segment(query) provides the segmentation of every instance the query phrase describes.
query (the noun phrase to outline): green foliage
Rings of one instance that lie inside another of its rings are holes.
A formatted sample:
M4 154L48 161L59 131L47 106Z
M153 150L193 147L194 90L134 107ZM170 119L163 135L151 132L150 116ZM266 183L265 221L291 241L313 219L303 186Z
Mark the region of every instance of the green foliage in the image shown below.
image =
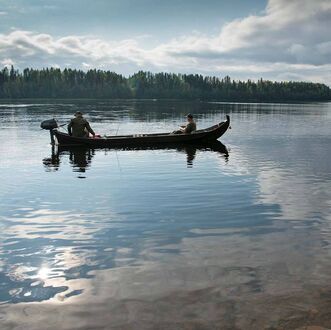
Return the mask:
M323 84L307 82L274 82L261 79L256 82L250 81L236 81L227 76L221 79L216 77L205 76L194 74L153 73L140 71L127 78L114 72L98 70L90 70L86 72L80 70L49 68L38 70L26 68L21 73L12 66L9 70L6 66L0 72L0 98L127 98L194 99L228 101L322 101L331 99L331 91L329 87Z

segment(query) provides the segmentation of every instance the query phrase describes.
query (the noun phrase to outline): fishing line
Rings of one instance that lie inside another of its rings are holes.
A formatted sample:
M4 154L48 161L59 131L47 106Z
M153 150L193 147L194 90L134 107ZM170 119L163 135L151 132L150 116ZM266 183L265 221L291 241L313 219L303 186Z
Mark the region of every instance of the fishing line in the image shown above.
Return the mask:
M117 136L117 134L119 130L121 122L122 121L120 121L117 128L115 136Z

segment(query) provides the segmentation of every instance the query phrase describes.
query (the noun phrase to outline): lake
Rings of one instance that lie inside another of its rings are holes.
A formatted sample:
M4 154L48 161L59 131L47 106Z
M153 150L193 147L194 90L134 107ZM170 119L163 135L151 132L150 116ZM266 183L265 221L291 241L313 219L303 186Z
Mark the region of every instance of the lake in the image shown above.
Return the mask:
M18 102L1 101L0 106L0 305L0 329L46 329L88 329L295 329L309 325L331 327L331 103L267 104L168 101L146 100L92 101L88 100L44 101L31 100ZM82 111L98 134L122 134L172 131L185 121L185 114L194 113L199 129L225 120L225 114L230 115L232 128L220 139L227 149L184 147L168 149L132 150L51 150L48 132L40 129L40 121L55 117L61 125L67 123L77 109Z

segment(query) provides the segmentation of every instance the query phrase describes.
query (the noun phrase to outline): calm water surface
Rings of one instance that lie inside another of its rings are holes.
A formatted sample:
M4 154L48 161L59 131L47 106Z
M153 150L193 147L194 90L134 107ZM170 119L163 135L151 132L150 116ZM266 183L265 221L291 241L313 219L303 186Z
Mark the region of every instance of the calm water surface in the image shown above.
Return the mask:
M118 329L228 329L297 328L304 325L331 325L331 149L331 104L227 104L221 103L145 101L0 102L0 319L1 329L26 328L39 330L46 321L49 329ZM98 134L117 134L173 131L183 122L185 113L195 113L199 128L206 127L225 119L226 114L230 115L232 128L220 139L229 151L227 155L222 148L189 148L149 150L55 150L52 155L48 132L39 129L40 121L54 117L65 124L79 108L85 114Z

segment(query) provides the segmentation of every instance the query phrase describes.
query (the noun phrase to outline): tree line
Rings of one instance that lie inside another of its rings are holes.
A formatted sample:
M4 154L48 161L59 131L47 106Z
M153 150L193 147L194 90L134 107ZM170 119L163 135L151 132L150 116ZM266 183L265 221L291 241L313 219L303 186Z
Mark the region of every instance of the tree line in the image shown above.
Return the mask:
M155 73L140 71L128 77L114 72L94 69L86 71L71 69L48 68L40 69L27 68L22 71L16 70L12 65L11 68L4 67L0 72L0 98L100 98L109 99L113 98L126 99L132 98L143 99L155 98L162 99L193 99L227 101L325 101L331 99L331 91L329 87L320 83L286 81L276 82L261 79L257 81L246 81L234 80L227 76L220 78L213 76L206 76L195 74Z

